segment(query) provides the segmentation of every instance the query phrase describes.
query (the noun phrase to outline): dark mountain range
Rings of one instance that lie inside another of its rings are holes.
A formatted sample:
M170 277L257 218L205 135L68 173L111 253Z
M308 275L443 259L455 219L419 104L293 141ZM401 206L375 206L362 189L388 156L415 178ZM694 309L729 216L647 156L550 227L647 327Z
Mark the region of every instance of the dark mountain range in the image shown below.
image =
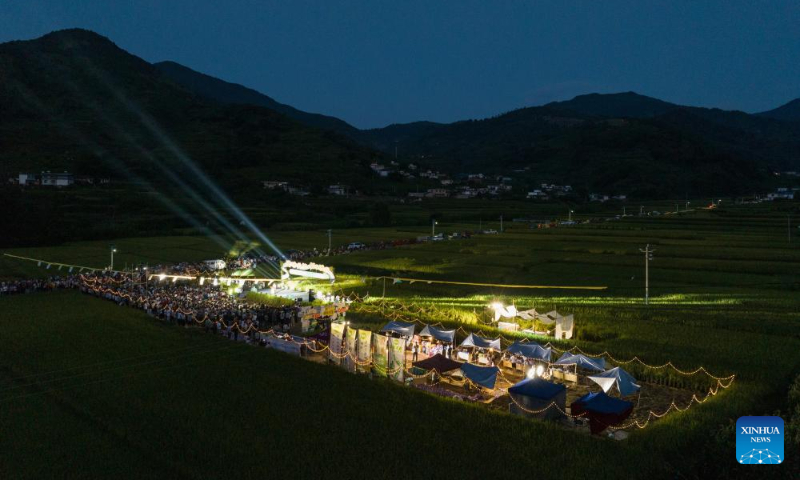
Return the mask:
M800 97L787 103L775 109L757 114L760 116L787 121L800 121Z
M331 129L345 134L367 146L389 153L397 150L403 158L420 160L429 166L456 172L478 171L504 173L525 168L537 180L579 184L590 190L616 191L642 195L667 195L682 192L687 194L748 192L762 188L770 181L771 171L797 167L800 156L800 128L791 122L733 111L683 106L630 92L614 94L589 94L539 107L524 108L490 118L444 124L429 122L416 122L366 130L344 129L336 125ZM220 101L243 102L248 97L243 86L235 96L224 93L229 85L224 83L210 93L194 87L203 78L171 77L198 94ZM296 114L292 118L325 128L319 121L307 121Z
M55 32L35 40L11 42L0 45L0 158L0 164L8 174L26 170L63 169L80 174L102 174L128 179L145 179L152 182L169 182L179 178L189 181L195 176L186 175L193 163L225 185L256 186L259 180L272 178L313 182L335 178L357 184L371 181L369 163L379 155L344 136L304 125L270 108L249 104L224 105L212 101L164 77L163 70L122 50L106 38L86 30L74 29Z
M596 191L646 197L747 193L770 187L774 169L795 168L800 156L800 122L730 111L682 106L633 93L579 95L572 100L525 108L486 119L443 124L427 122L391 125L381 129L359 130L334 117L300 111L253 90L199 73L170 61L152 65L124 51L102 36L81 29L51 33L37 40L0 44L0 110L0 161L9 172L28 169L65 168L81 173L104 171L112 175L135 175L164 180L164 167L185 172L187 156L226 185L253 184L265 178L331 183L344 182L357 186L372 183L368 163L396 150L402 159L455 173L509 173L513 169L523 185L541 182L570 183L583 192ZM787 119L791 104L780 108Z
M256 105L268 108L287 116L307 125L352 136L357 134L358 129L335 117L301 111L291 106L280 103L268 96L241 85L227 82L196 71L172 61L165 61L153 64L162 74L175 82L184 86L193 92L205 98L224 104Z
M593 94L581 95L567 101L551 102L545 106L555 109L561 109L592 116L609 117L647 118L662 115L681 106L632 92L612 94Z

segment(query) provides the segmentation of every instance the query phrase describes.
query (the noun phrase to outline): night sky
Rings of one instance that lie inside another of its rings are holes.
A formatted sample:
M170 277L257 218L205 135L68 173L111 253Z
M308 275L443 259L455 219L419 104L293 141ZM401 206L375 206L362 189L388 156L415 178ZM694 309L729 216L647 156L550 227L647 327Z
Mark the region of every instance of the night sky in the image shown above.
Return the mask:
M773 108L800 96L800 2L794 1L582 1L380 1L275 1L147 0L125 1L73 0L8 0L0 3L0 41L35 38L55 29L78 27L90 29L110 38L121 47L149 61L173 60L202 72L247 86L301 109L337 116L361 128L420 120L449 121L490 116L519 107L536 105L585 93L634 91L677 103L756 112Z

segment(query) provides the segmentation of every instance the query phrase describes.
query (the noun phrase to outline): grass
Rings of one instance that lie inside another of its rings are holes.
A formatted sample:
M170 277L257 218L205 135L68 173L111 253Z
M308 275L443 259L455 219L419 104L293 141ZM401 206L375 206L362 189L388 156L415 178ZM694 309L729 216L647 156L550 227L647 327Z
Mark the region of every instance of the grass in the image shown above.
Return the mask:
M452 476L470 478L484 473L529 474L534 451L537 475L547 478L584 478L585 465L615 457L595 478L627 478L631 464L641 473L664 474L667 467L646 456L638 446L603 442L506 414L435 398L385 381L348 374L343 370L240 344L194 330L162 325L141 313L71 291L4 298L0 318L3 335L0 420L5 434L0 437L0 474L3 478L86 477L144 478L169 476L175 478L327 477L350 478ZM42 462L42 447L58 453ZM559 461L565 451L572 452L570 462Z
M738 478L746 472L733 463L733 424L738 416L770 414L786 407L787 387L800 371L800 336L797 332L800 307L800 244L787 242L784 211L747 206L670 216L637 218L537 231L513 224L502 234L331 257L323 262L335 266L343 291L382 297L384 283L368 277L381 275L493 283L608 286L605 291L532 290L386 282L386 301L415 306L409 318L455 326L464 324L493 336L486 305L497 299L526 308L575 314L577 330L572 344L590 352L610 351L617 358L639 357L652 365L671 361L684 370L703 366L719 376L738 375L733 387L685 413L672 414L635 434L624 444L584 438L555 427L431 398L396 386L260 351L186 359L188 366L134 376L130 382L113 380L86 388L98 398L109 383L117 403L138 395L146 399L128 419L113 402L86 398L80 389L67 388L32 396L28 403L49 409L41 417L19 400L14 411L42 425L53 420L52 409L69 404L66 415L85 402L97 423L64 420L64 431L84 432L90 444L121 441L107 432L144 435L129 452L114 457L116 462L134 462L130 470L148 476L139 462L173 468L177 476L216 476L217 458L192 458L188 465L173 459L180 454L158 442L162 430L173 429L165 438L197 449L197 442L220 443L207 431L219 431L239 442L277 452L276 467L289 468L290 459L298 475L319 473L334 461L336 474L357 477L376 471L388 476L451 475L474 477L484 464L513 473L515 469L549 478L583 478L587 475L632 478ZM211 340L190 331L166 328L141 315L107 303L68 294L0 299L3 334L0 365L14 364L10 377L126 355L196 345ZM227 242L188 236L116 240L118 265L206 259L221 256ZM107 262L108 242L80 242L59 247L13 250L13 254L99 267ZM427 235L429 226L334 231L334 245ZM280 248L325 248L328 239L322 231L267 231ZM0 258L0 279L49 273L33 264ZM365 303L350 318L360 326L375 327L387 320L379 303ZM657 249L651 267L651 305L643 305L643 255L638 251L648 242ZM22 445L55 442L60 436L39 429L22 427ZM181 418L162 425L133 426L162 412ZM234 463L241 476L264 472L247 459ZM19 459L26 473L50 468L28 459L33 447ZM251 395L264 410L281 410L280 420L241 402ZM441 222L440 231L475 229L475 225ZM196 418L174 410L184 401L206 406L188 409ZM405 464L386 453L403 447ZM301 429L275 446L270 438ZM562 451L572 452L564 467L557 459ZM249 411L253 422L241 420L235 411ZM619 460L596 467L605 454ZM227 426L203 411L227 418ZM166 451L154 454L150 440ZM261 426L278 427L270 437ZM236 454L225 445L219 456ZM360 461L369 466L363 471L353 469ZM42 336L42 324L55 333ZM50 318L68 317L55 325ZM171 377L187 374L188 382ZM57 308L50 298L66 303Z

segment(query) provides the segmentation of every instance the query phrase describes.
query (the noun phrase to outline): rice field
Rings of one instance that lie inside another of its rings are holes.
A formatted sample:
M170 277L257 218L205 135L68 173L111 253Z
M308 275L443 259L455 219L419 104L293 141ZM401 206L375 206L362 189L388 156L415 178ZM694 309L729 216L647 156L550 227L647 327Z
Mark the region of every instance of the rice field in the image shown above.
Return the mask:
M134 376L124 381L101 375L96 385L78 386L54 381L53 388L26 387L20 377L173 348L217 348L213 341L196 332L162 326L139 313L69 293L0 299L0 363L5 383L31 396L0 401L14 407L0 410L17 442L0 435L0 451L11 451L11 461L0 459L0 472L19 472L30 478L68 464L65 457L51 466L36 461L35 445L55 445L71 433L104 454L90 458L80 457L75 446L66 451L94 467L141 479L166 470L190 478L233 476L310 475L416 477L455 475L468 477L501 471L555 478L748 478L749 473L731 461L734 449L733 425L740 415L786 414L788 387L800 372L800 239L787 240L786 212L760 205L655 217L636 217L548 229L529 229L526 225L507 222L504 233L326 258L342 280L336 288L372 299L356 308L350 320L371 329L397 314L389 305L406 305L408 319L468 328L488 336L496 335L486 305L495 301L576 315L576 338L558 345L659 364L670 361L685 371L702 366L719 376L737 375L734 385L705 403L661 419L622 442L585 438L552 426L435 398L385 382L375 381L268 352L228 351L159 365L176 367ZM116 240L117 265L199 260L220 257L231 242L189 236ZM82 242L51 248L15 249L11 254L97 267L107 264L108 242ZM428 226L334 231L334 245L429 235ZM325 231L266 232L281 249L327 247ZM537 285L606 286L606 290L523 289L427 284L424 280ZM50 274L35 264L0 258L0 279ZM656 249L650 268L650 305L644 305L644 255L638 250L648 244ZM270 462L241 457L232 462L236 444L248 444ZM436 230L446 232L476 229L471 223L440 223ZM663 385L695 388L677 375ZM400 460L387 454L400 446L410 453ZM788 458L784 472L796 473L798 463ZM597 463L610 456L619 460L597 469ZM393 277L416 278L421 281L394 283ZM59 425L56 432L42 426Z

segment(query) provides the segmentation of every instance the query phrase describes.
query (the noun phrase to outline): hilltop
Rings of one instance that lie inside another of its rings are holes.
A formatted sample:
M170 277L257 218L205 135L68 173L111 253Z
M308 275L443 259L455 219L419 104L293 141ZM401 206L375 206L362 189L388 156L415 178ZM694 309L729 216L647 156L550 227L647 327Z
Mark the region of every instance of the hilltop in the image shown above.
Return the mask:
M249 103L224 105L210 100L166 78L159 68L121 49L108 39L91 31L72 29L52 33L35 40L0 44L0 71L4 80L0 85L0 144L5 145L0 155L0 162L11 175L17 170L66 169L79 174L103 174L122 179L144 178L151 182L167 181L165 168L180 176L190 170L189 164L197 165L224 185L256 187L259 180L276 176L286 180L308 181L327 175L356 183L369 181L369 163L380 155L346 137L308 126L270 108Z

